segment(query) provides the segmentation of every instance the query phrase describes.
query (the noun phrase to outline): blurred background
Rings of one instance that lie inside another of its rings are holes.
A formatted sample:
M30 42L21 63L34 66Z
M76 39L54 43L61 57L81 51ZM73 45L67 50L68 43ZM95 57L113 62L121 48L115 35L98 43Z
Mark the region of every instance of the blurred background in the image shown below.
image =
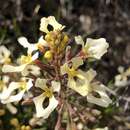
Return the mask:
M106 38L110 45L108 53L104 56L102 60L92 64L93 68L97 70L98 74L97 79L101 81L105 84L110 84L110 86L114 91L114 78L118 73L118 67L123 66L126 70L130 65L130 0L0 0L0 45L4 45L12 51L12 57L17 58L24 50L17 42L17 38L20 36L24 36L28 38L30 42L36 42L40 35L41 35L39 30L40 18L52 15L56 17L59 22L66 26L66 32L73 37L76 35L82 35L85 39L89 37L94 38L98 38L102 37ZM130 113L129 100L124 100L123 101L122 97L126 97L126 99L129 99L130 95L130 90L129 85L119 91L118 96L120 97L118 105L117 99L110 108L103 110L104 116L97 119L93 124L99 126L108 126L112 130L130 130L130 116L129 118Z

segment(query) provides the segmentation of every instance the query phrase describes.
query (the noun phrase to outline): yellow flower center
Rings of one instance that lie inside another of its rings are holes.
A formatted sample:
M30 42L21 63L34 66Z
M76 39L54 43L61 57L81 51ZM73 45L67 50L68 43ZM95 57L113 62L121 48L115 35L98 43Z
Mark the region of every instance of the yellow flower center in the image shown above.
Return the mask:
M51 98L53 96L53 92L51 88L46 87L42 90L44 90L44 95L49 98Z
M27 85L26 81L21 81L20 84L20 88L23 90L27 89Z
M76 70L72 67L73 68L69 68L67 72L69 76L70 78L71 76L71 78L76 76L78 74Z
M32 62L32 58L31 55L26 56L22 55L24 56L21 56L21 63L24 64Z

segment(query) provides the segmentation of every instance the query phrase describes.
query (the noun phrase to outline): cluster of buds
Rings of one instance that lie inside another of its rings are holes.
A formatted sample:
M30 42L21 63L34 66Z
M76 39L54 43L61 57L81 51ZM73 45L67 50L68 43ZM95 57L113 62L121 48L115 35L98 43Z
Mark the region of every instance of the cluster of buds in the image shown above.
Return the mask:
M36 109L36 113L37 117L48 118L52 111L57 108L57 110L61 111L62 107L69 103L68 99L70 91L76 92L80 95L86 98L86 102L92 103L98 105L102 107L107 107L112 101L107 94L105 85L104 85L99 82L95 81L96 71L91 68L88 70L84 71L81 69L84 62L91 58L98 60L106 53L109 45L104 38L95 39L87 38L86 43L83 40L81 36L76 36L74 39L74 43L79 46L79 50L73 55L73 43L71 43L71 39L66 32L62 32L65 27L56 21L55 17L51 16L46 18L44 17L41 19L40 30L43 34L39 39L37 43L29 43L27 39L23 37L18 38L18 42L25 48L27 49L27 54L22 56L18 59L16 63L11 63L9 56L10 54L8 50L4 51L0 51L0 64L2 61L2 74L5 75L11 76L11 80L7 83L0 83L0 88L1 92L0 95L0 99L1 103L6 104L14 102L19 102L21 99L23 104L26 103L33 102Z

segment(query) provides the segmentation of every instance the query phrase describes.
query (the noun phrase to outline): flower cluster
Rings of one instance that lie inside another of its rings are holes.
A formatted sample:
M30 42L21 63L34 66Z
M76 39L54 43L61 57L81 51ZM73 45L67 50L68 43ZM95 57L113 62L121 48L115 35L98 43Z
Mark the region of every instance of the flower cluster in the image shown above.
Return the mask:
M43 34L36 43L31 43L24 37L18 38L18 42L25 48L27 49L27 54L22 56L14 63L11 62L10 56L10 52L3 46L0 47L0 62L2 65L2 71L3 75L7 75L14 76L15 73L15 78L11 78L8 83L1 77L2 81L0 84L0 92L1 90L0 97L1 103L6 104L14 102L19 102L21 99L24 105L27 101L31 101L35 104L37 118L38 117L48 118L51 113L55 109L60 110L64 104L69 103L68 96L68 91L71 91L71 89L76 92L80 95L84 97L88 102L98 105L102 107L107 107L112 101L107 94L105 85L104 85L94 79L97 74L96 71L91 68L85 71L81 69L84 62L91 58L98 60L106 53L109 45L104 38L95 39L87 38L86 43L83 40L81 36L76 36L74 39L77 46L81 49L77 51L76 54L72 54L73 46L71 42L70 38L67 33L63 32L63 30L65 27L56 21L55 17L51 16L46 18L44 17L41 19L40 30Z

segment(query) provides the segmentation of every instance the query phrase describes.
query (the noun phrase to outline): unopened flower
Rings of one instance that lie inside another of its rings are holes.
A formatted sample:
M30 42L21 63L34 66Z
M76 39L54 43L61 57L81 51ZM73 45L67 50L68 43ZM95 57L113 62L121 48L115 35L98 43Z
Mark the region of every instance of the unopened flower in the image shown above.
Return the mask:
M2 69L2 70L4 73L11 72L22 72L27 66L28 65L30 64L38 58L39 53L37 51L35 54L31 56L31 55L26 56L22 55L20 59L21 61L21 62L20 66L4 65Z
M54 16L50 16L46 18L44 16L41 20L40 27L40 31L47 33L49 33L48 26L49 25L51 25L53 29L50 31L61 31L65 26L62 25L57 22Z
M43 50L44 45L46 48L48 46L47 42L43 39L43 36L41 36L38 41L37 43L29 43L26 37L20 37L19 36L18 41L23 47L28 49L27 52L28 54L32 54L32 52L37 50L40 49L38 50Z
M11 62L10 55L11 54L9 50L4 46L0 46L0 64L4 64L9 63Z
M44 119L47 118L48 118L48 117L53 110L57 107L58 103L58 102L55 98L53 94L55 92L59 92L60 90L60 83L55 81L52 81L51 83L51 87L49 87L46 85L46 81L48 80L44 79L37 79L36 82L35 86L40 88L44 91L43 92L40 96L38 96L33 99L36 109L36 113L37 117L43 117ZM49 105L45 108L43 108L43 104L46 98L49 98Z
M101 58L107 51L107 47L108 49L109 45L106 41L107 40L103 38L95 39L87 38L86 42L85 44L81 36L77 36L76 35L75 40L77 44L81 44L82 46L82 51L84 56L85 54L85 57L93 58L97 59L101 59Z
M33 86L32 79L29 79L27 83L25 80L24 80L20 82L11 82L8 87L9 88L4 88L4 89L1 94L0 97L2 103L4 104L12 102L20 101L22 98L25 92L27 91ZM18 90L20 91L16 94L13 93L17 90Z

